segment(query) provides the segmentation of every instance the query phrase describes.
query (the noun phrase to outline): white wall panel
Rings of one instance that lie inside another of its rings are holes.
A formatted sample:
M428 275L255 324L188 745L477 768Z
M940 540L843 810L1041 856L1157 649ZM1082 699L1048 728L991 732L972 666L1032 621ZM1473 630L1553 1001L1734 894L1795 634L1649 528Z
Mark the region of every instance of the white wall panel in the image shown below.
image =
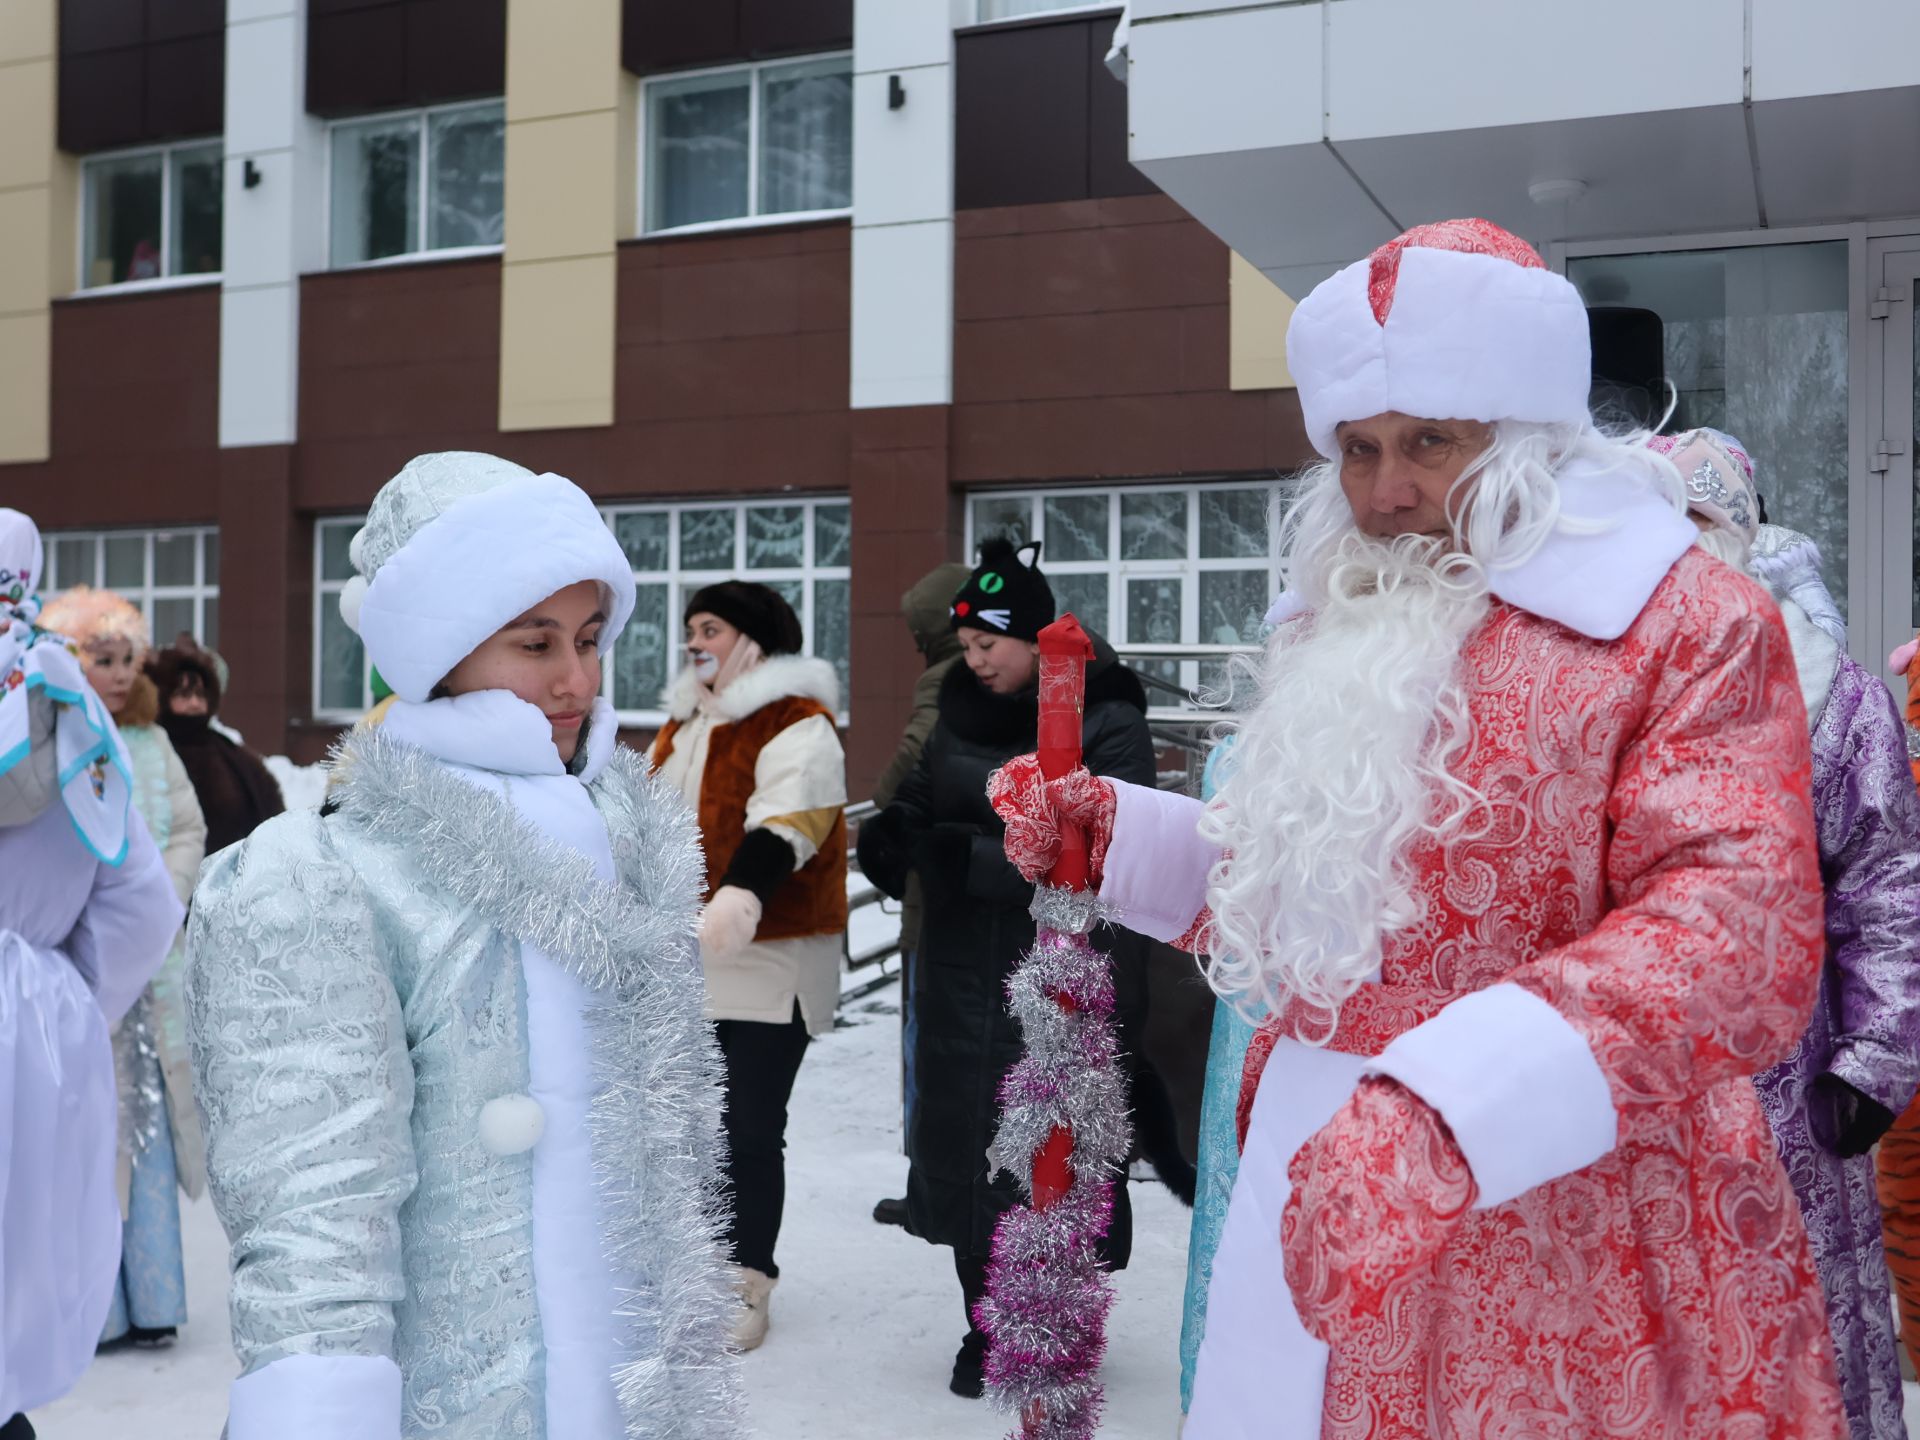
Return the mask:
M852 240L853 285L851 347L853 362L851 401L854 409L951 403L953 304L952 276L953 228L950 220L854 229Z
M1753 84L1755 101L1920 85L1920 7L1911 0L1751 0L1753 20Z
M297 432L297 356L299 289L295 283L241 290L225 289L221 301L221 348L220 442L223 447L290 443Z
M1129 114L1132 159L1137 166L1157 158L1319 143L1323 132L1321 19L1319 5L1253 9L1229 14L1134 25L1130 33Z
M891 70L950 63L953 30L972 21L973 0L854 0L855 71Z
M1343 0L1329 6L1329 135L1333 140L1477 128L1742 102L1744 87L1744 0L1610 0L1604 7L1523 0Z
M854 78L854 191L857 223L862 225L945 219L951 216L953 200L954 110L951 64L908 71L861 73ZM888 109L889 79L897 72L906 88L906 102L899 110Z

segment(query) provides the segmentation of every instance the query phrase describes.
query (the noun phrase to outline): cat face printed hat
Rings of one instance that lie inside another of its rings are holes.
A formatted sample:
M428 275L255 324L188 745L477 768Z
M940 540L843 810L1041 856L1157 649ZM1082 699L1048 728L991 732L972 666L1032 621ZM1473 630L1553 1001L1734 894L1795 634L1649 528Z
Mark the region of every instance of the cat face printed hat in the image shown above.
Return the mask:
M1031 542L1017 549L1009 538L995 537L980 546L980 562L954 597L950 611L951 629L971 628L1028 641L1037 641L1040 630L1057 618L1056 602L1048 582L1038 568L1039 542Z

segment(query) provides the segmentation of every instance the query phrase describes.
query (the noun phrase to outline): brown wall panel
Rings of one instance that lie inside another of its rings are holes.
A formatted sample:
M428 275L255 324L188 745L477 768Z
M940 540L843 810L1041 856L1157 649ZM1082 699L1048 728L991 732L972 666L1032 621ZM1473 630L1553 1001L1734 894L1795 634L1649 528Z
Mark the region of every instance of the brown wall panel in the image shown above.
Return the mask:
M305 554L300 553L290 480L296 456L292 446L252 446L218 453L217 521L222 541L220 649L232 673L222 700L221 718L244 733L252 747L263 753L285 753L290 718L307 706L311 582L310 533Z
M497 96L505 92L505 0L314 0L308 18L307 108L313 113L331 118L379 110Z
M955 205L961 209L1037 204L1154 193L1156 188L1126 161L1128 146L1125 89L1103 63L1117 19L1113 15L987 27L961 33L956 40L956 110Z
M849 48L852 42L852 0L623 0L622 62L631 73L642 74L778 55Z
M225 0L60 0L59 144L75 154L221 133L223 129Z
M1228 262L1225 247L1164 196L963 212L956 218L955 397L952 431L952 474L956 485L1292 470L1311 459L1292 391L1231 393L1228 374Z
M46 529L208 522L216 510L219 289L210 286L138 296L55 302L51 316L51 459L40 465L0 467L0 494L27 510Z

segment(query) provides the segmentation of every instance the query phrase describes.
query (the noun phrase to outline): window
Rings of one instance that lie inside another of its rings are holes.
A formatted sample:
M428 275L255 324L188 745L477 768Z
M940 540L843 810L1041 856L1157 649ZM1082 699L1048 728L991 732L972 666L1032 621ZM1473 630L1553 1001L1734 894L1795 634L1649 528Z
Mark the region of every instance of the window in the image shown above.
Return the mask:
M415 253L499 246L504 238L504 105L498 101L386 115L336 124L331 131L330 223L332 265L339 267Z
M1843 614L1848 612L1849 519L1848 242L1836 241L1569 259L1566 272L1590 307L1624 306L1653 312L1659 317L1666 375L1679 394L1670 429L1711 425L1737 436L1756 459L1759 483L1771 521L1808 533L1820 546L1825 578Z
M607 513L614 532L633 567L637 588L636 610L611 659L608 692L616 708L633 723L655 723L665 718L658 702L678 669L684 603L699 587L732 577L761 582L784 595L800 619L810 653L833 661L845 693L848 679L850 595L850 505L844 500L793 500L742 504L711 502L611 508Z
M967 507L967 555L972 558L980 542L997 534L1042 542L1041 565L1060 607L1117 646L1256 644L1271 602L1282 586L1277 559L1277 513L1271 485L1245 483L975 494ZM1223 672L1218 661L1203 666L1149 660L1134 667L1178 692L1216 683ZM1154 702L1167 703L1165 691Z
M168 646L181 631L191 632L208 648L219 647L219 537L217 529L208 527L150 531L50 532L43 537L48 565L42 594L48 596L81 583L116 591L143 610L157 646Z
M758 217L845 211L852 199L851 61L843 55L744 67L648 81L646 87L646 143L645 230L653 231Z
M176 276L217 274L222 268L222 145L218 140L92 157L82 163L83 289Z
M604 690L627 723L646 726L664 721L660 698L678 669L683 602L699 587L726 578L762 581L785 596L799 616L811 653L832 660L845 688L848 675L850 612L850 505L844 500L798 499L747 503L704 502L610 507L603 513L632 566L636 582L636 611L605 665ZM372 703L364 650L338 613L338 595L352 571L347 548L363 519L352 517L319 521L315 540L314 711L321 718L352 719Z

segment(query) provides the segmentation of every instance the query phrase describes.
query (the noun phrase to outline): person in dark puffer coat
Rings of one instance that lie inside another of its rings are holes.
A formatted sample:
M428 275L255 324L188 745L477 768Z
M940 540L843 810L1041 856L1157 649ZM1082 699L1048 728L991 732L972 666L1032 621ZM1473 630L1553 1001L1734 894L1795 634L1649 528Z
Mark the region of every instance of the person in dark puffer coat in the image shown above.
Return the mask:
M203 648L184 631L171 647L153 654L145 665L160 695L158 724L166 732L190 778L207 823L206 855L211 855L243 839L266 820L285 811L280 787L259 756L213 727L225 684L226 666L217 654Z
M983 545L981 564L955 598L951 623L964 645L963 660L941 683L938 723L891 805L863 827L858 841L861 868L883 891L899 897L911 872L918 875L925 908L914 974L915 1068L918 1098L909 1133L908 1230L931 1243L952 1247L970 1321L950 1384L956 1394L979 1396L987 1340L972 1322L998 1217L1023 1198L1012 1176L991 1174L986 1150L998 1123L998 1085L1022 1054L1022 1038L1005 1002L1006 978L1037 935L1029 910L1034 892L1003 855L1004 827L987 800L987 778L1006 761L1034 750L1037 716L1035 637L1056 616L1052 591L1030 557L1003 540ZM1150 786L1157 770L1143 686L1098 637L1087 681L1083 736L1084 762L1095 773ZM1113 956L1122 1024L1145 1007L1145 947L1130 933L1101 930L1094 941ZM1131 1250L1131 1213L1122 1176L1104 1257L1115 1268L1124 1267Z

